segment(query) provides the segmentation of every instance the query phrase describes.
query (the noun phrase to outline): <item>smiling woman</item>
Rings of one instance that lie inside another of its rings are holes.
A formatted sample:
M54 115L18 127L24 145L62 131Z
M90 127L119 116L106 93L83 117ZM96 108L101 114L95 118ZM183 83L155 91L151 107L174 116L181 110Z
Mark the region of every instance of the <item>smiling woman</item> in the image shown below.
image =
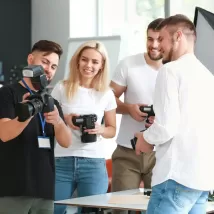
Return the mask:
M86 84L85 86L91 86L87 84L92 84L91 83L91 80L95 77L102 68L103 61L102 56L99 52L93 49L85 49L82 53L79 62L79 70L81 74L81 84L83 86L82 84Z
M52 96L58 100L62 107L66 122L73 132L72 146L66 150L57 144L55 149L56 163L56 185L55 200L61 200L71 198L74 191L76 188L79 197L106 193L108 186L108 178L105 163L105 150L103 138L111 138L115 136L116 130L116 103L114 95L112 91L109 87L108 73L109 73L108 65L109 61L106 49L103 44L97 41L89 41L82 44L73 55L70 61L70 68L69 77L65 80L58 83L52 91ZM55 208L55 214L61 214L65 213L66 207L58 204ZM105 125L100 125L104 116Z

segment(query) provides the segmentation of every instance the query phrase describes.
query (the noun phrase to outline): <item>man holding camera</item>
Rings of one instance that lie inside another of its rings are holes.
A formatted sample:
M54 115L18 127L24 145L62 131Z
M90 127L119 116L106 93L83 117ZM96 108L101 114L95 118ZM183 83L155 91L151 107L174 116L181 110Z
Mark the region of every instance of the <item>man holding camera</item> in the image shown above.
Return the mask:
M3 86L0 90L0 98L1 102L0 107L0 169L1 173L0 180L0 213L9 214L26 214L30 213L35 214L40 213L53 214L54 186L54 177L55 173L54 160L54 135L59 143L64 147L68 147L71 140L71 134L65 123L61 109L58 102L54 100L54 106L53 111L47 112L41 112L32 116L21 122L15 111L17 104L21 102L25 103L29 96L38 92L40 84L33 82L31 77L25 77L18 83ZM29 65L41 65L46 75L46 81L50 82L54 76L57 68L62 51L60 45L51 41L41 40L34 44L32 50L27 59Z
M158 40L159 36L159 32L155 29L162 20L161 18L155 20L148 25L147 32L147 53L130 56L120 62L116 69L116 72L112 80L111 84L118 104L117 113L122 114L122 118L119 132L117 140L117 147L112 156L113 165L112 186L112 191L121 191L123 190L139 188L140 183L144 182L146 188L150 188L151 180L151 173L155 163L155 157L154 152L147 154L143 154L140 156L136 156L135 152L132 148L130 140L132 139L136 130L140 130L145 129L145 118L147 114L140 111L140 106L148 105L153 103L153 95L156 78L159 68L162 64L162 56L158 48L159 42ZM119 100L119 98L124 92L124 103Z
M179 214L184 213L193 214L206 213L206 205L209 191L214 189L214 171L209 165L213 162L214 140L214 130L213 126L214 116L214 100L213 96L214 90L214 78L212 73L198 60L194 54L194 47L196 39L196 30L194 24L185 15L179 14L166 18L158 27L160 30L160 48L163 55L163 65L158 74L155 91L154 102L155 121L144 133L136 133L137 140L136 149L136 153L147 152L152 151L154 146L156 147L156 164L153 171L152 184L152 192L147 211L148 214ZM200 116L203 110L205 106L207 116Z

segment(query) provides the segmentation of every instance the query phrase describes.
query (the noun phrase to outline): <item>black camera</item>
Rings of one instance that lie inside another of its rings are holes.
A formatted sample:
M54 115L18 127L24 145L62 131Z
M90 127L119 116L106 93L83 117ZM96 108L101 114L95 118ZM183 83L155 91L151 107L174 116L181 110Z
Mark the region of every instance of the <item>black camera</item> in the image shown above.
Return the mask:
M154 116L155 116L155 114L153 109L153 105L149 106L140 106L140 111L148 114L146 121L146 123L150 123L149 121L149 117ZM135 150L136 142L137 142L137 138L135 136L132 140L131 138L131 144L133 149ZM140 131L141 132L145 131L147 129Z
M18 121L23 122L30 118L30 117L36 115L34 114L41 113L50 112L54 110L54 100L52 96L46 91L46 86L48 85L48 81L45 74L42 66L28 66L23 69L23 76L28 77L32 78L31 79L32 84L35 84L40 87L40 90L34 94L30 95L27 99L28 100L18 103L15 107L15 113L17 117L18 115Z
M149 117L154 116L155 116L154 110L153 109L153 105L149 106L140 106L140 108L139 108L141 112L149 114L148 115L146 121L147 123L151 123L149 121Z
M97 116L94 114L91 114L87 115L81 115L77 117L72 117L72 123L76 126L80 127L82 133L81 137L81 141L84 143L89 143L98 141L97 140L97 135L95 134L89 134L86 132L83 131L86 129L94 129L95 127L95 123L97 120Z

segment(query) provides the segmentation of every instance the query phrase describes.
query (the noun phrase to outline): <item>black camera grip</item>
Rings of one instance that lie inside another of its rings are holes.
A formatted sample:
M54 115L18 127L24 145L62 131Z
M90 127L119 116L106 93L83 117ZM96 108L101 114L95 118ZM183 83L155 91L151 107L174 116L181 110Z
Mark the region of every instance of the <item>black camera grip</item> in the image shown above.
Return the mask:
M148 118L147 116L146 123L151 124L149 120L149 116Z
M131 138L131 143L133 150L135 150L137 139L135 136L132 140Z
M137 141L137 137L134 137L134 138L130 140L133 150L135 150L136 145ZM144 132L146 129L142 130L139 132Z
M54 111L54 99L51 95L47 94L44 96L44 100L45 102L43 112L46 113Z

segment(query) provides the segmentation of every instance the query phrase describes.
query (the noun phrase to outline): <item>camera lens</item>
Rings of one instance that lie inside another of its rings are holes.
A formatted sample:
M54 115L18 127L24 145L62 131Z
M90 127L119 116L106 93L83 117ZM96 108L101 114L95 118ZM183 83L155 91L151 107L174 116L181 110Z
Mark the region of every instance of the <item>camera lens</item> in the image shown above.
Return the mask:
M33 115L38 114L36 113L42 112L43 108L43 106L44 106L42 101L38 99L33 99L28 102L31 103L31 105L32 105L34 110Z

